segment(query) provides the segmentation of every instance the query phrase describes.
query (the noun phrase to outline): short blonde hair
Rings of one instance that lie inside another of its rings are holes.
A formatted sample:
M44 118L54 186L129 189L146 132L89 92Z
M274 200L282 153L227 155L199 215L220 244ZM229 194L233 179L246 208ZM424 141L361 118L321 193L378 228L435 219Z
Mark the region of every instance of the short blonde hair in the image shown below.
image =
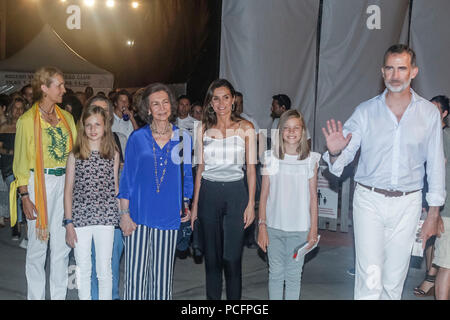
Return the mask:
M64 77L63 72L59 69L55 67L49 66L45 66L47 67L42 67L35 72L31 83L33 91L33 101L38 101L42 99L43 95L42 88L41 90L41 85L45 85L45 86L49 87L54 80L54 76L57 75Z
M305 123L303 115L299 111L292 109L285 112L281 115L280 120L278 126L278 133L279 137L278 146L275 151L276 156L280 159L284 159L285 151L284 143L283 138L283 129L285 124L289 119L294 118L299 118L302 128L302 135L297 148L298 156L298 160L303 160L307 158L310 153L310 149L307 140L307 136Z

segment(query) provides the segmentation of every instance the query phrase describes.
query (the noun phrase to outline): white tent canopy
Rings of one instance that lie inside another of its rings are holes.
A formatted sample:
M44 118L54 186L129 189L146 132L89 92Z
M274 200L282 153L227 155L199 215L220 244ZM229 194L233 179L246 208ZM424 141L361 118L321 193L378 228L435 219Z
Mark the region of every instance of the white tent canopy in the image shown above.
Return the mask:
M40 33L25 47L10 58L0 61L0 87L7 86L9 91L18 90L23 86L31 82L34 73L38 68L49 65L57 67L64 73L65 82L67 87L73 90L83 90L87 86L93 87L94 91L107 91L113 88L114 80L113 74L94 65L79 55L66 44L61 38L49 25L45 25Z

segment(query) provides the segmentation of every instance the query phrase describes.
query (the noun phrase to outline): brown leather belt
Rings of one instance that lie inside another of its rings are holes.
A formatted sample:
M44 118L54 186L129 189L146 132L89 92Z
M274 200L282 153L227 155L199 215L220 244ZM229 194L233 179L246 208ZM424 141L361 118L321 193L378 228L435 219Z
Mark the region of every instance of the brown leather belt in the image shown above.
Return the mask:
M358 182L359 185L365 188L384 195L387 197L397 197L404 196L420 191L421 189L416 190L412 191L405 192L393 190L388 190L371 187L364 185Z

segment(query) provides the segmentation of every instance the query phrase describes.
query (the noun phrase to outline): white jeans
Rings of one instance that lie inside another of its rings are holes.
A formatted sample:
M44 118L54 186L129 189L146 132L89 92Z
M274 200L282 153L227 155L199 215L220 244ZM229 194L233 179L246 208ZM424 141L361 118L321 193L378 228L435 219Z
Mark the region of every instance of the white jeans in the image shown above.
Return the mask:
M68 279L68 268L70 247L66 245L65 237L66 231L62 224L64 214L63 201L63 195L65 180L65 176L46 175L45 180L47 203L48 225L50 236L50 295L52 300L63 300L66 298ZM37 239L36 228L36 220L27 220L28 228L28 243L26 255L27 298L30 300L45 300L45 295L46 276L45 267L48 243ZM28 185L28 190L31 201L35 202L34 187L34 174L30 171L31 174Z
M91 269L92 267L91 252L92 239L94 241L96 258L96 268L99 291L99 300L112 300L112 272L111 263L114 235L114 226L95 225L93 226L79 227L75 229L77 237L77 241L75 245L74 254L77 266L76 272L79 300L91 300Z
M402 197L388 197L365 188L358 184L355 190L353 206L353 211L356 257L356 268L354 299L386 299L400 300L408 270L417 224L420 218L422 203L422 195L420 191Z

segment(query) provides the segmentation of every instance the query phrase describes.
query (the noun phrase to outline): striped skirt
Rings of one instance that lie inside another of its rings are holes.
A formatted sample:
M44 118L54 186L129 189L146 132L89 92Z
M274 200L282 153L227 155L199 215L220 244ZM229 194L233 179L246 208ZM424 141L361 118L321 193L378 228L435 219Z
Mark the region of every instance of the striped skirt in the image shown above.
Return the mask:
M161 230L147 227L143 225L138 225L136 230L129 236L125 238L125 277L124 300L168 300L172 299L173 270L174 264L177 234L178 230Z

